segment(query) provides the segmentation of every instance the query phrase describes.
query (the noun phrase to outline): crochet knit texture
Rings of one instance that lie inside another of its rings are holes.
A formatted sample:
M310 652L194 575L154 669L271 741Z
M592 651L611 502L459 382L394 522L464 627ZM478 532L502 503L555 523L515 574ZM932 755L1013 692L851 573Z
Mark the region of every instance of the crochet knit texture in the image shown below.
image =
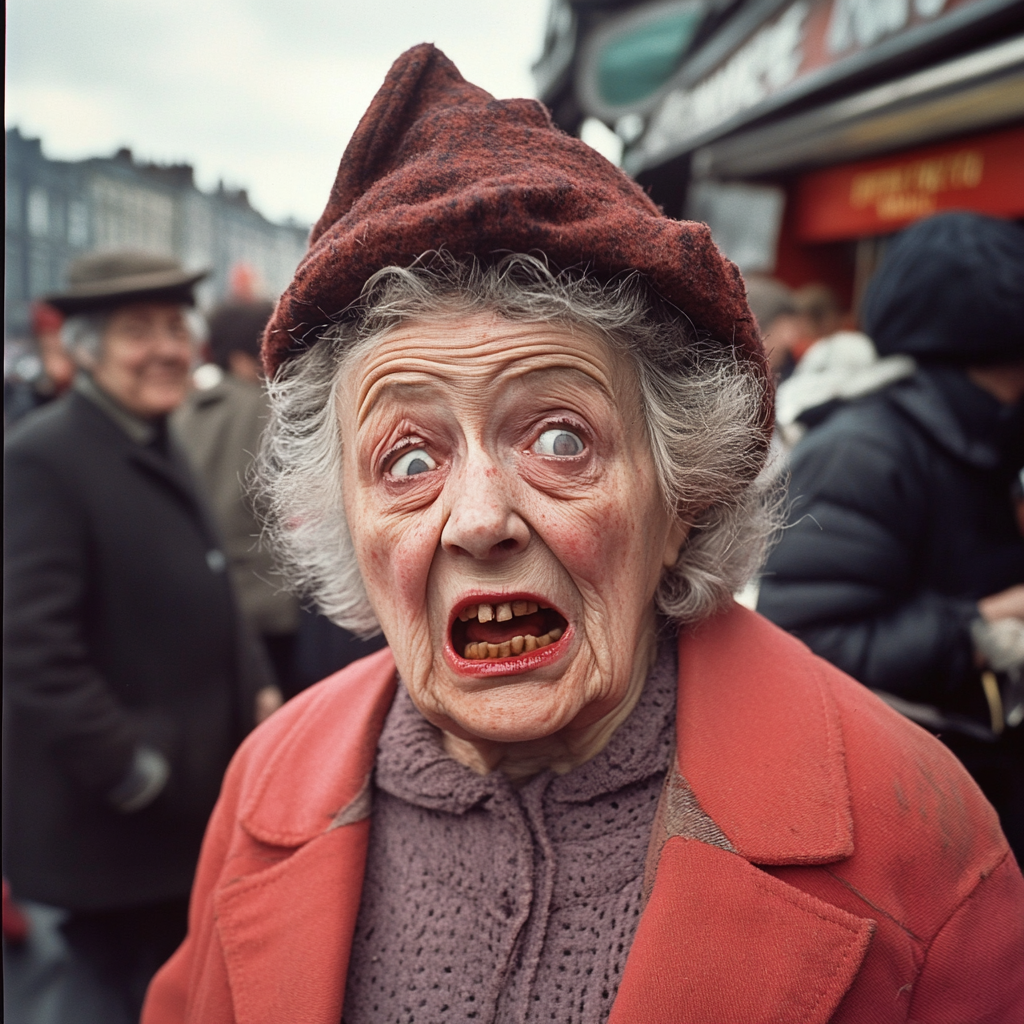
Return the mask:
M404 688L400 688L379 742L368 862L345 992L343 1020L349 1024L377 1022L542 1022L593 1024L607 1020L639 918L644 865L650 834L673 743L676 679L675 639L662 643L638 705L599 755L562 777L545 771L517 791L499 771L481 777L450 758L442 749L440 733L420 716Z

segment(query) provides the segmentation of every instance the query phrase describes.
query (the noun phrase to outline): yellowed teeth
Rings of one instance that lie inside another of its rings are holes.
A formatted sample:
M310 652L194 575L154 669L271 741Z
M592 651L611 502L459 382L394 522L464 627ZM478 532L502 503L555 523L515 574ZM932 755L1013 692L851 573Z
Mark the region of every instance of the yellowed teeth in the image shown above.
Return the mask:
M563 635L563 631L556 627L544 635L537 637L531 635L523 636L516 636L511 639L500 644L493 644L485 642L471 642L464 647L464 658L471 660L487 660L504 658L530 652L555 642Z
M496 605L485 603L467 606L459 614L460 621L465 622L475 619L482 624L494 620L498 622L508 621L515 617L519 617L537 612L540 606L534 601L517 600L512 602L504 602Z

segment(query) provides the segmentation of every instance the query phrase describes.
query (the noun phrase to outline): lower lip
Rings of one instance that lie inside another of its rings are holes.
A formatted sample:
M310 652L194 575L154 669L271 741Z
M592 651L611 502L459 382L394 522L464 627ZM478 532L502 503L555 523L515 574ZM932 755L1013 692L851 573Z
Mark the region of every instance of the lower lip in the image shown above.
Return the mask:
M463 675L481 678L500 676L517 675L547 666L560 658L567 650L573 634L573 630L570 625L560 639L533 652L505 658L493 659L467 659L457 654L451 644L450 639L445 642L444 653L447 661L454 670Z

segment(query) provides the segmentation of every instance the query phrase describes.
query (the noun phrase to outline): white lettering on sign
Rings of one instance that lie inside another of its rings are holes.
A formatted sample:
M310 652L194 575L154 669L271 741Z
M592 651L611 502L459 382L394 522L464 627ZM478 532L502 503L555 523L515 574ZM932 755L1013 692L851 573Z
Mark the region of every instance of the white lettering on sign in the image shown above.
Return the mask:
M645 135L625 155L624 164L632 172L657 162L670 152L685 150L691 143L745 110L790 86L796 79L841 61L917 23L937 18L950 6L952 0L797 0L773 22L763 26L707 77L690 88L670 89L651 118ZM812 66L802 68L807 17L811 9L826 11L828 19L824 42L830 58L812 54Z
M836 56L852 49L863 49L871 46L883 38L902 29L909 23L911 9L910 0L835 0L829 22L826 38L829 51ZM946 0L914 0L913 7L918 16L925 19L934 17L942 11Z
M784 88L797 76L803 57L801 46L805 21L810 6L805 0L799 0L774 23L759 30L717 70L690 90L678 89L669 93L652 121L642 145L646 157L650 158L672 146L680 145Z

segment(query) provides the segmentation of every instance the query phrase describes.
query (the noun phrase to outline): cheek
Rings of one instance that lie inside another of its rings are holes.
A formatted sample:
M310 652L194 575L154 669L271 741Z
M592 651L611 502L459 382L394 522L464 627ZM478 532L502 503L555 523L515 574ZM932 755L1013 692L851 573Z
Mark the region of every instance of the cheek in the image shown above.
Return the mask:
M652 522L636 509L646 503L629 501L627 489L616 489L615 493L581 507L576 505L546 514L546 541L553 552L571 573L582 581L598 586L610 585L613 589L604 593L615 604L616 594L633 590L642 580L645 587L651 558L648 548L653 548Z
M437 546L437 530L430 521L423 521L394 523L373 514L357 518L353 525L353 536L363 577L372 601L381 616L392 618L401 608L401 618L408 620L410 614L421 611L425 604L426 583Z

